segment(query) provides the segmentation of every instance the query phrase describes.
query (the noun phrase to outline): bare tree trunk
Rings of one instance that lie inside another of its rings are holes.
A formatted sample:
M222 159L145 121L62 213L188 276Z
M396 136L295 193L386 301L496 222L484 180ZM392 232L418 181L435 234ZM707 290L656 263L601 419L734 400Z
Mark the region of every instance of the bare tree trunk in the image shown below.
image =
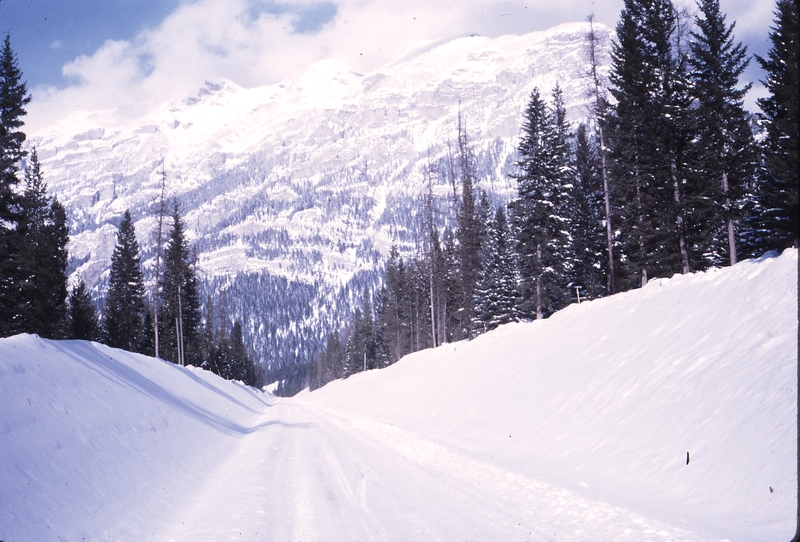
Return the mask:
M158 228L156 244L157 248L156 252L155 281L153 300L154 339L154 353L156 358L159 358L159 337L158 314L158 294L160 275L160 259L162 247L163 225L163 219L166 211L165 196L166 172L162 163L161 182L161 195L159 203L159 209Z
M434 284L436 272L435 235L435 228L433 220L433 204L432 181L433 168L430 161L430 149L428 155L428 159L427 180L428 184L427 205L427 223L428 245L427 250L429 261L429 286L432 348L436 348L437 344L435 310L435 292Z
M536 278L536 319L540 321L543 317L541 298L541 269ZM540 242L537 246L537 257L540 269L541 267L542 254L541 251L541 246Z
M676 224L678 232L679 245L682 261L683 274L687 274L691 272L689 263L688 252L685 239L685 227L682 207L681 202L680 188L678 178L676 160L673 154L670 158L670 166L674 192L674 199L676 206Z
M641 286L645 287L648 281L647 268L645 260L644 221L644 214L641 191L640 180L638 169L636 169L634 173L634 178L636 197L637 217L637 221L639 228L638 236L639 252L641 263Z
M737 253L736 249L734 225L733 220L730 216L726 216L730 261L731 267L737 263ZM731 207L731 201L729 195L729 187L727 171L723 170L722 177L722 187L725 198L726 211L729 211Z
M613 252L613 234L611 218L610 195L603 124L603 101L601 97L601 87L597 70L598 64L596 54L596 38L593 27L593 14L588 19L590 25L589 44L589 52L592 80L594 88L595 104L595 113L600 141L600 152L604 197L608 266L609 278L608 282L609 294L614 295L616 291L616 277Z

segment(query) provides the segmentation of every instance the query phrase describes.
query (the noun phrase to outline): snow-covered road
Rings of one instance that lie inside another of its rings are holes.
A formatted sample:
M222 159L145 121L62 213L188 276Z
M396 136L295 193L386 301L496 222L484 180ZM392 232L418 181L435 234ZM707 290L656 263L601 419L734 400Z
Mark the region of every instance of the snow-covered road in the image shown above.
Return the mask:
M201 490L186 503L185 514L174 520L175 528L155 535L155 539L182 541L213 540L274 540L278 541L377 540L433 541L480 540L703 540L691 533L602 502L594 502L577 493L549 485L431 443L420 436L385 424L359 419L296 402L280 400L258 417L251 432L241 437L228 457L206 479Z
M730 540L759 542L789 540L796 530L797 370L797 250L787 250L780 258L774 255L723 269L653 281L645 288L568 308L543 321L507 325L474 339L412 354L386 369L361 373L285 400L203 371L83 341L50 341L26 334L0 339L0 539L6 542L80 540L127 541L464 541Z

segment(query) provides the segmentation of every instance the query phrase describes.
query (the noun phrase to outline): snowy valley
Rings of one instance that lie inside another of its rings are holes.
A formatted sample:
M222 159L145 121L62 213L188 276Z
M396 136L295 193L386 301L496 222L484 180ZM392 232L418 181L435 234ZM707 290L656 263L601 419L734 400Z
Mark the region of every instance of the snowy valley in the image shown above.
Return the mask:
M130 208L142 248L147 281L153 279L156 216L162 169L166 176L167 196L180 201L208 293L218 300L223 291L232 316L243 321L245 334L259 361L275 366L307 360L327 333L349 317L365 287L373 287L393 242L408 256L418 248L422 228L419 208L429 161L439 170L434 191L440 226L453 223L453 188L447 165L448 144L455 141L458 114L461 110L477 160L479 187L487 191L495 204L507 201L517 188L511 177L524 107L534 86L547 93L558 83L562 86L569 116L574 122L586 118L588 98L587 24L575 23L521 36L505 36L493 39L476 36L434 42L373 73L357 74L330 60L314 64L295 84L244 89L229 81L209 82L195 95L135 121L121 121L123 111L78 112L43 132L31 135L28 146L37 148L48 187L70 211L70 269L73 278L82 277L102 300L119 219ZM600 62L606 67L612 30L596 24Z
M50 341L23 334L0 341L0 540L107 540L454 540L787 540L794 534L796 503L797 249L724 268L651 281L647 287L566 308L546 320L505 325L476 339L418 352L385 369L365 372L285 400L202 371L82 341Z

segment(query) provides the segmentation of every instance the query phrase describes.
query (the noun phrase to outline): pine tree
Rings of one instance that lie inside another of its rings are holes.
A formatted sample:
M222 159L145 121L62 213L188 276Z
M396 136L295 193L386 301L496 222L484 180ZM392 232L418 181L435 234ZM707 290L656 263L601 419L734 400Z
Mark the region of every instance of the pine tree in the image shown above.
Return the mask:
M602 184L603 206L601 215L605 231L605 244L606 258L604 267L607 273L606 290L611 296L617 292L616 262L614 252L614 233L611 202L610 170L607 158L608 154L606 142L606 127L608 123L608 114L610 107L604 86L601 82L599 71L599 60L597 52L598 39L593 27L593 14L588 19L590 26L590 31L587 37L591 80L590 95L593 99L592 111L596 120L597 137L599 145L598 152ZM576 155L577 160L582 159ZM581 175L580 169L577 174Z
M754 142L743 103L744 97L750 85L738 89L738 82L748 63L746 47L739 43L735 43L732 35L734 24L727 25L718 0L700 0L700 13L695 20L697 31L692 32L690 65L693 93L698 106L692 110L697 139L695 146L697 154L698 194L692 229L703 233L700 248L707 265L720 265L724 259L732 265L737 262L736 223L740 221L745 189L751 185L755 167Z
M477 313L475 325L481 332L494 329L500 325L517 320L516 306L517 302L516 288L517 280L509 231L505 213L502 206L496 210L494 218L489 229L489 239L486 247L482 252L483 256L482 275L476 295L476 303Z
M200 328L202 317L193 258L186 237L184 225L177 202L175 202L172 215L172 226L163 259L163 271L160 290L161 302L159 321L161 328L159 335L159 350L163 358L176 363L180 363L182 354L183 362L188 365L201 365L203 361L199 342Z
M764 144L766 159L766 173L758 188L756 212L760 215L758 232L760 238L755 241L761 250L781 250L797 243L800 211L798 207L798 172L800 168L800 156L798 150L800 143L800 51L800 26L797 2L790 0L777 0L775 25L769 35L772 46L766 58L757 57L758 62L767 73L767 78L764 84L771 94L757 101L763 113L761 117L766 127L766 140Z
M65 334L66 316L67 278L66 274L68 233L66 223L66 212L57 199L49 197L35 148L25 172L26 187L21 200L22 218L18 224L19 241L22 249L17 261L18 283L17 303L12 323L12 331L34 333L47 338L61 338Z
M97 311L91 297L85 282L81 279L79 283L70 290L69 300L67 338L81 340L87 340L92 341L98 339L98 322Z
M23 124L22 117L26 115L25 106L31 101L17 63L17 59L10 46L10 38L7 33L0 56L0 336L6 336L12 332L12 321L16 312L19 282L19 259L21 255L21 237L18 227L22 218L21 209L21 196L14 190L19 181L18 175L20 161L27 155L22 146L27 136L21 130Z
M356 308L353 327L353 333L348 341L347 350L346 376L369 369L375 369L375 338L374 323L369 293L366 289L363 294L361 308Z
M553 254L553 261L557 266L557 271L561 276L559 282L566 287L563 298L557 302L555 310L569 304L572 287L580 281L579 270L583 264L584 254L580 254L576 245L576 227L580 220L582 210L575 195L579 186L572 148L573 133L566 119L566 110L562 91L558 83L552 92L553 104L550 113L554 130L553 153L558 171L558 175L554 183L554 190L552 217L554 229L549 251Z
M231 368L231 379L238 380L250 386L256 386L258 383L255 368L252 360L246 349L244 342L243 334L240 322L236 321L232 329L229 342L228 355L228 361Z
M538 89L534 89L524 114L523 135L518 147L519 159L517 166L520 172L516 177L518 184L518 198L510 203L510 211L514 231L519 274L518 297L519 301L518 310L521 317L540 319L563 307L568 299L565 280L566 268L561 251L570 244L568 225L562 213L566 207L563 198L568 183L563 183L564 151L563 135L559 133L557 114L553 116L541 98Z
M616 29L617 39L612 46L611 92L617 101L609 121L609 140L614 160L616 199L620 208L624 255L628 266L628 281L633 282L634 275L643 286L650 277L690 271L691 249L687 236L687 209L693 207L685 192L691 166L686 163L688 147L692 137L687 117L690 101L686 61L682 46L678 15L669 0L626 0Z
M611 272L608 267L605 219L605 196L597 151L590 141L586 125L580 124L576 132L575 157L576 181L574 193L574 211L572 229L575 254L574 286L580 287L581 296L593 299L613 290L610 281Z
M150 354L141 347L146 341L145 313L147 312L145 301L145 291L142 271L140 265L140 253L130 212L126 209L119 227L116 244L112 256L108 290L102 320L101 340L107 345L131 351Z
M453 314L458 323L456 334L457 339L470 337L471 324L475 316L474 298L480 272L481 228L476 207L474 187L475 178L474 161L470 151L466 128L459 112L458 127L458 160L462 194L457 216L458 226L456 232L458 260L458 274L457 307Z

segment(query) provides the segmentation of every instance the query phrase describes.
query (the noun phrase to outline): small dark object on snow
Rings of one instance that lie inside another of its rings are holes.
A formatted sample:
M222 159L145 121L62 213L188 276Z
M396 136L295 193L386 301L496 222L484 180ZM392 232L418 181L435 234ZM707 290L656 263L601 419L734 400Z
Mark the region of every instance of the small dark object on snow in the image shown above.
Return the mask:
M690 460L689 456L689 452L687 451L686 461L686 465L688 465Z
M773 488L771 486L769 487L770 493L773 493Z

